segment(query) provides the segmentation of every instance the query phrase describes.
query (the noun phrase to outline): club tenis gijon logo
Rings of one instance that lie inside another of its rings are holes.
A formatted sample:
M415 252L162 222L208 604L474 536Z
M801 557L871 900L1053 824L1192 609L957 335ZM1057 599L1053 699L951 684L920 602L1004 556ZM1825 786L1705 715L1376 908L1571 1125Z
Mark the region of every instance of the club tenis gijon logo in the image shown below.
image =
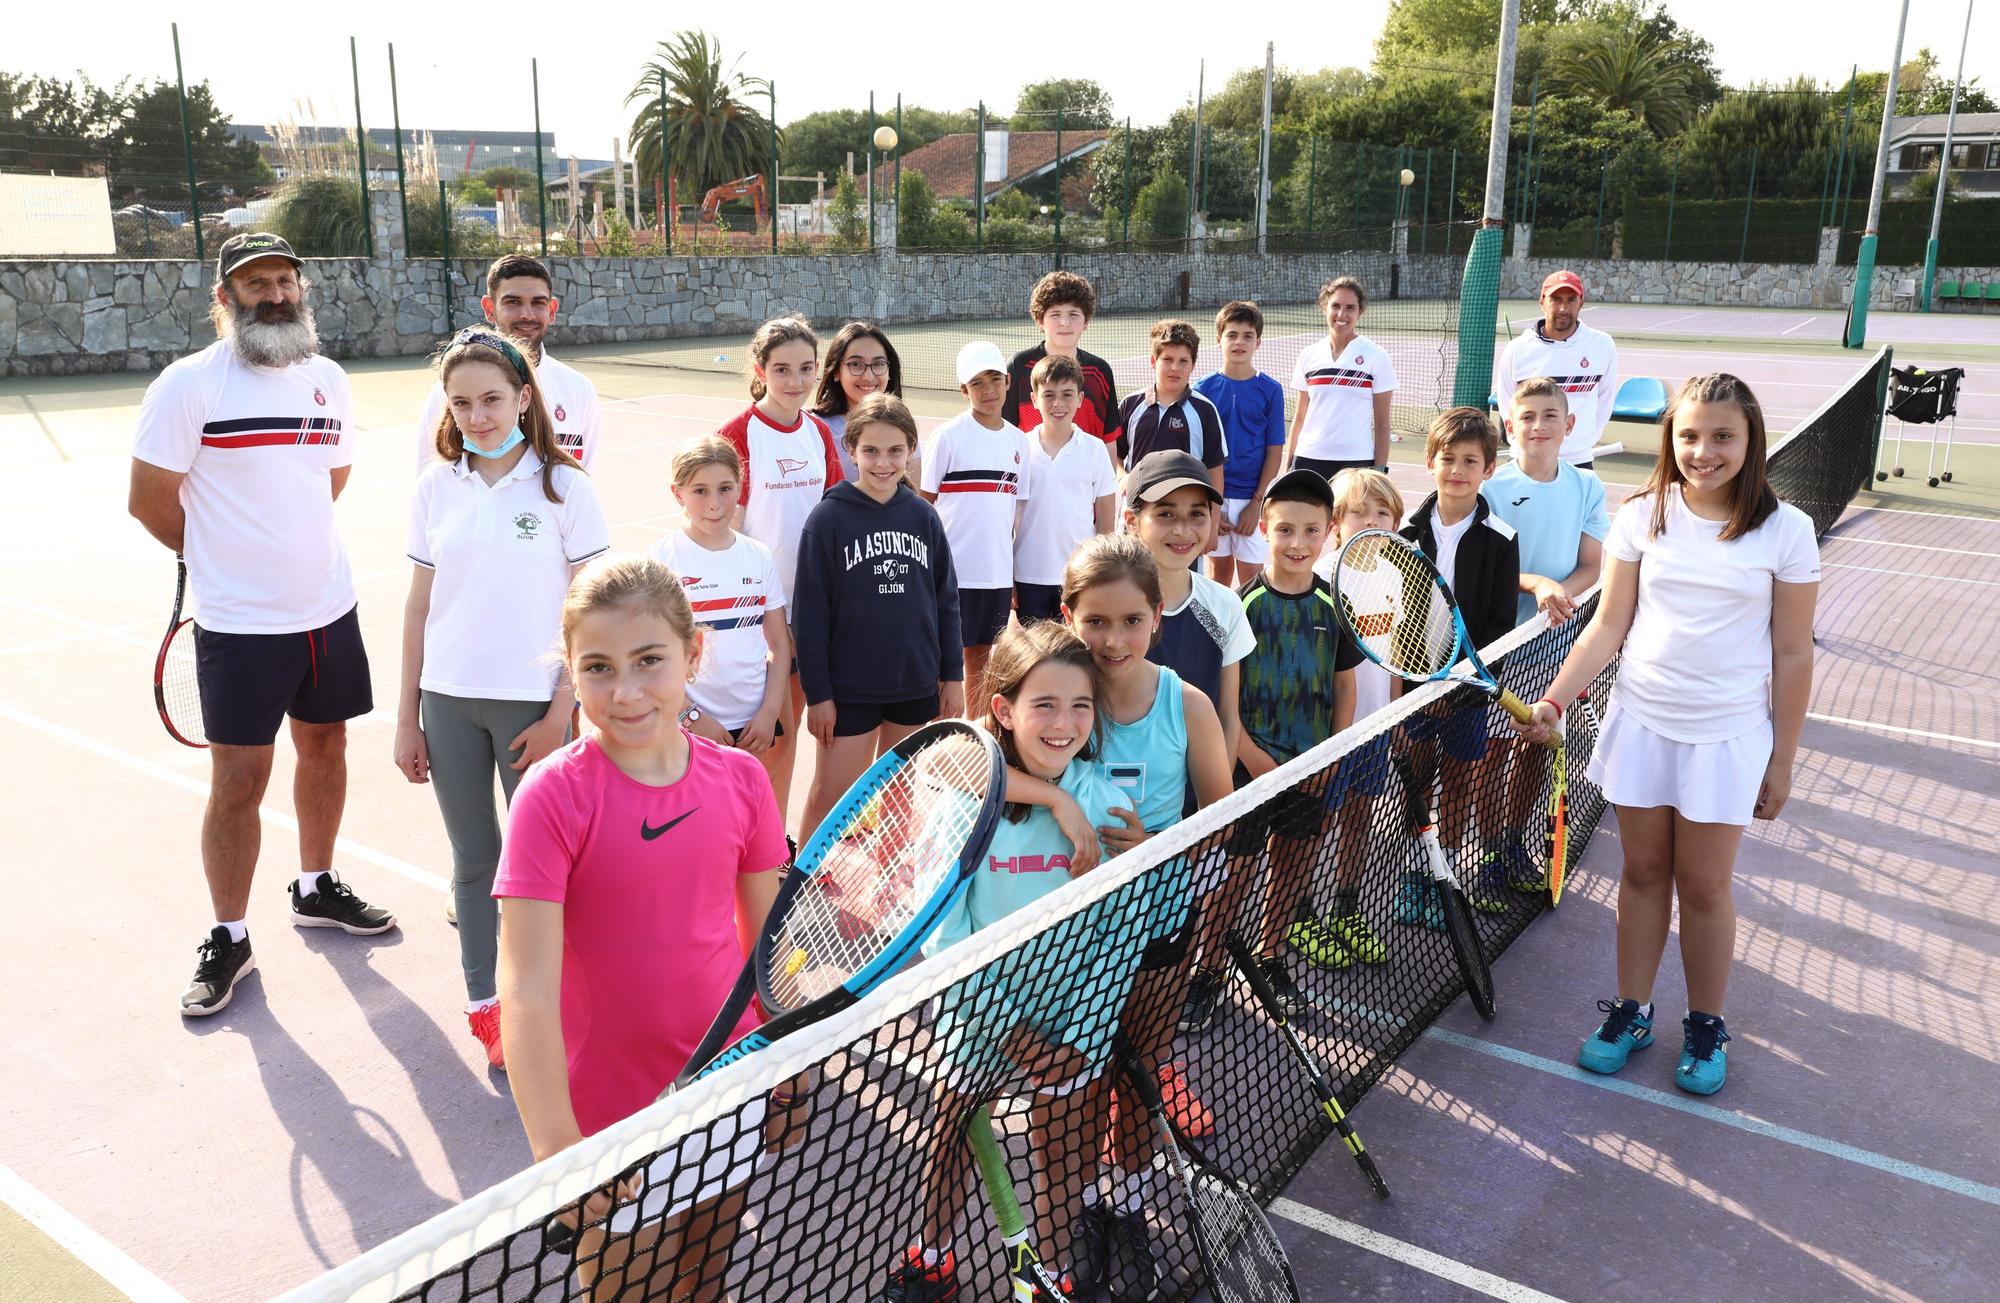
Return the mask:
M565 420L566 416L565 408L560 403L554 408L553 415L553 419L558 422Z
M527 540L535 540L543 520L534 512L523 512L513 517L512 524L518 529L517 538Z
M316 404L323 407L326 405L327 401L322 390L316 387L313 393L313 397Z

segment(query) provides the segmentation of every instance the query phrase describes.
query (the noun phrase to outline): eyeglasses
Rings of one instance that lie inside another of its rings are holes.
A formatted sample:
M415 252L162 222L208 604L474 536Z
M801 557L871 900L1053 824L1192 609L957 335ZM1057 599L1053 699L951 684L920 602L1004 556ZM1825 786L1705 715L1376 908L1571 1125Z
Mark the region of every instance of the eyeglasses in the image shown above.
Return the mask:
M866 360L858 358L844 360L843 370L848 374L858 378L865 375L886 376L889 370L889 362L885 359Z

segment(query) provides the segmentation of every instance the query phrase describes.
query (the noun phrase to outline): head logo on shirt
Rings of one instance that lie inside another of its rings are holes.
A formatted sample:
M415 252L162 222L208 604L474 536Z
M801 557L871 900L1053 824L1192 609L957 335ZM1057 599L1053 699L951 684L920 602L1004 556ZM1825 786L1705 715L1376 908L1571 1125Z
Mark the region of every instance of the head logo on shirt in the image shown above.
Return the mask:
M317 405L326 406L326 399L321 389L315 388L313 396Z
M557 421L562 421L566 419L566 413L564 408L560 403L554 408L553 415L553 419Z
M806 469L808 465L807 461L782 458L777 458L777 464L781 474L795 474Z
M517 538L528 540L534 540L542 523L541 518L533 512L523 512L513 518L512 523L519 531Z

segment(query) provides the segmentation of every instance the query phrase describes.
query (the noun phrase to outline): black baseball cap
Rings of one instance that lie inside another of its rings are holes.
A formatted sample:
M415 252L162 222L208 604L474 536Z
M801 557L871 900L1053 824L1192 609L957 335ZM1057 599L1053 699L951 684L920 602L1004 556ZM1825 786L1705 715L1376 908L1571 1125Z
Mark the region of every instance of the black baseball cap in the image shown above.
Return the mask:
M239 266L262 257L281 257L290 262L295 269L302 268L302 263L286 240L277 235L264 232L242 232L232 236L224 242L218 253L217 271L218 279L224 280Z
M1216 503L1224 502L1223 495L1215 489L1207 468L1199 459L1184 451L1162 450L1146 455L1127 472L1124 482L1125 495L1131 503L1155 503L1176 490L1186 487L1199 487Z
M1265 503L1291 501L1302 502L1324 507L1330 512L1335 510L1336 500L1329 480L1317 471L1301 467L1287 472L1275 478L1267 488L1264 497Z

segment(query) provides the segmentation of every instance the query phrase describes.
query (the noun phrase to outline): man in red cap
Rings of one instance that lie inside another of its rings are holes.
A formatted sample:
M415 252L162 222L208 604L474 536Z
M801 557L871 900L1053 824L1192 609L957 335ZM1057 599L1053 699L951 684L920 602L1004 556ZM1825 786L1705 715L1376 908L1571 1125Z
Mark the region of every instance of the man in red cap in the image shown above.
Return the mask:
M1495 361L1494 390L1500 401L1504 427L1509 399L1519 381L1547 375L1562 386L1574 423L1560 453L1564 460L1585 469L1592 468L1591 450L1599 444L1610 419L1619 378L1615 344L1609 336L1579 320L1585 295L1583 282L1576 272L1564 268L1549 275L1541 286L1540 303L1544 315L1530 329L1512 340Z

